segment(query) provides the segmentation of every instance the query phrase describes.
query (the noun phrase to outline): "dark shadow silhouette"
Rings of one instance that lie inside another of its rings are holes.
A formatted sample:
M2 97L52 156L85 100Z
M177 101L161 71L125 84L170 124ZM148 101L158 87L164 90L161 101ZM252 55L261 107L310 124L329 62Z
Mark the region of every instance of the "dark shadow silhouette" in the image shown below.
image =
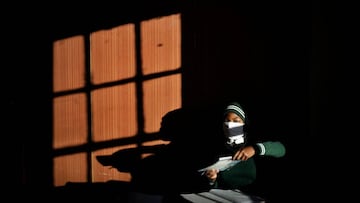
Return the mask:
M130 172L134 171L136 167L140 164L141 158L141 154L148 153L152 154L156 154L158 153L165 148L165 144L162 145L146 146L141 147L141 149L137 148L132 148L120 150L110 155L105 155L97 156L96 159L104 166L110 166L117 169L120 172Z
M161 127L159 133L159 138L170 142L165 145L146 146L142 148L124 149L107 156L98 156L97 159L102 165L115 167L119 171L131 173L131 191L138 192L144 194L160 195L168 197L175 196L181 193L196 192L208 190L209 185L206 179L197 170L211 164L215 159L223 139L220 133L217 132L220 122L216 119L221 118L213 111L194 107L177 109L169 112L162 118ZM151 153L151 155L143 159L139 159L141 153Z

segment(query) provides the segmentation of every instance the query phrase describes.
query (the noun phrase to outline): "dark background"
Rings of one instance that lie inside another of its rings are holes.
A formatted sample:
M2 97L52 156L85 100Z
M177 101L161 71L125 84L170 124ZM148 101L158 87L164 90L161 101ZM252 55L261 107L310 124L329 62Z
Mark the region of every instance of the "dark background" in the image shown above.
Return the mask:
M352 135L346 132L351 128L351 114L353 110L349 108L357 94L355 87L356 75L352 73L356 66L356 19L351 7L317 1L298 4L285 2L267 3L260 4L224 1L213 2L187 1L157 1L144 1L120 2L108 4L73 5L59 2L48 5L25 4L8 6L10 14L2 18L5 61L3 65L4 113L5 126L3 135L6 139L3 143L4 151L4 176L8 181L7 187L25 191L46 190L51 186L51 126L52 42L59 39L104 28L110 28L137 19L148 19L180 11L182 15L182 36L183 101L184 105L212 104L235 99L242 102L251 116L253 122L264 132L275 134L284 142L287 148L286 162L283 166L285 173L278 185L275 181L272 189L283 191L294 196L323 198L331 196L320 192L342 184L351 173L348 164L333 162L342 159L352 153L352 148L344 150L343 146L350 146L349 139ZM299 191L298 186L307 189Z

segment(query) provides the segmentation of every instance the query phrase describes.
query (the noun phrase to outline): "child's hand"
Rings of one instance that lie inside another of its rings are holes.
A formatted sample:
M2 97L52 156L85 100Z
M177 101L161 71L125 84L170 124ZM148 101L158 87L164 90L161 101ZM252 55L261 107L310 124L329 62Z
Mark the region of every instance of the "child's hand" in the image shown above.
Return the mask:
M207 170L205 174L207 178L208 178L210 182L215 182L215 181L217 177L217 173L218 175L219 170L215 169L209 169L211 170Z

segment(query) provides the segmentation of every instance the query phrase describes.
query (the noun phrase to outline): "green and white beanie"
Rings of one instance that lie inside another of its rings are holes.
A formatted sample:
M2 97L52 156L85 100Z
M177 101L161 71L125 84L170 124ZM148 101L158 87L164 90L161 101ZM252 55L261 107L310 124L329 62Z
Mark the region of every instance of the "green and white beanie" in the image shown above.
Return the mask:
M232 102L228 104L225 109L224 115L226 115L228 112L232 112L236 114L245 122L245 113L240 104L236 102Z

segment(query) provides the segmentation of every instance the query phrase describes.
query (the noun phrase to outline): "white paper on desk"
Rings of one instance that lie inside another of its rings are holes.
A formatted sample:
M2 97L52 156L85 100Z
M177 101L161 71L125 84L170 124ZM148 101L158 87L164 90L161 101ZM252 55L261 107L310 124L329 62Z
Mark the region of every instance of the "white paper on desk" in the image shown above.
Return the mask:
M203 172L210 169L216 169L220 171L223 171L230 168L239 162L241 161L239 160L232 160L232 156L228 156L226 157L220 157L217 162L209 166L198 170L198 172Z

